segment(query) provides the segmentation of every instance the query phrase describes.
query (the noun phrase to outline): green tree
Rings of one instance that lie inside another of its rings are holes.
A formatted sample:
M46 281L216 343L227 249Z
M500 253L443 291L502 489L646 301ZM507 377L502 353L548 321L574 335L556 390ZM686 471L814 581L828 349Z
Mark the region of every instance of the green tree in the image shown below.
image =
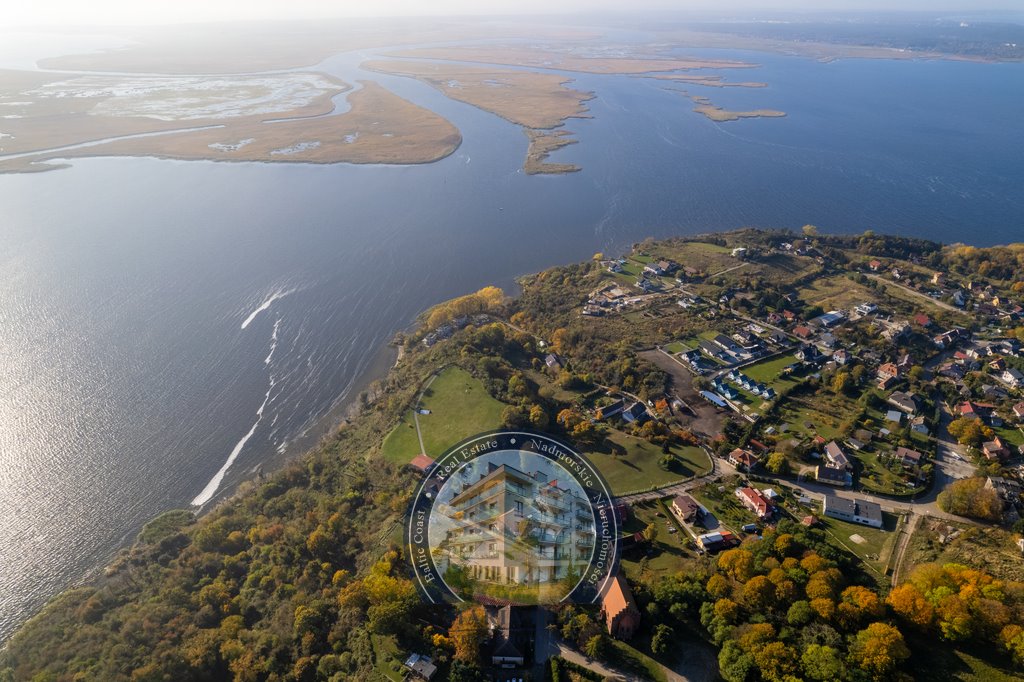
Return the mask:
M746 682L751 678L755 665L753 657L744 651L735 640L726 640L718 655L719 671L722 678L728 682Z
M831 646L816 644L809 644L800 658L804 674L808 679L824 682L829 682L842 679L845 674L845 668L839 651Z
M675 633L671 627L663 623L660 623L655 626L651 641L651 651L656 655L663 656L671 650L674 641Z

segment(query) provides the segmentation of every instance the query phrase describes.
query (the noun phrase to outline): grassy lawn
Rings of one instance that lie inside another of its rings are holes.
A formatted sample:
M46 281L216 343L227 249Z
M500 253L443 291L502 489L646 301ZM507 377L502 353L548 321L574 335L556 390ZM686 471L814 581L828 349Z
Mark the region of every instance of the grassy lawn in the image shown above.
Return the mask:
M706 472L711 467L707 455L697 447L672 447L672 453L678 462L672 471L666 471L659 466L659 461L663 454L660 447L612 428L608 433L605 444L596 450L589 450L585 452L616 494L621 494L648 489L653 486L666 484Z
M828 441L838 437L841 433L839 429L840 421L833 415L816 409L806 402L790 400L786 402L779 411L779 422L789 424L787 434L802 437L812 438L816 435L820 435ZM812 426L805 425L808 421Z
M1019 429L1005 426L994 429L997 435L1005 442L1015 447L1018 447L1024 443L1024 434Z
M712 514L725 529L738 533L740 528L747 524L757 522L757 516L742 505L735 495L736 481L730 482L716 482L707 484L689 493ZM719 490L720 486L724 490Z
M904 477L899 467L890 470L880 458L881 453L861 451L853 454L855 460L859 462L858 481L861 487L866 491L892 495L910 495L921 491L924 486L912 486L904 483Z
M753 379L771 387L778 393L788 389L801 381L797 378L782 375L782 370L797 361L795 355L789 354L749 366L742 369L743 373Z
M994 527L980 527L938 519L921 519L910 541L906 556L904 569L923 563L958 563L983 569L998 578L1006 580L1024 580L1024 564L1021 560L1021 553L1015 543L1016 536L1008 531ZM949 536L944 544L940 540L940 535Z
M429 410L430 414L418 416L426 452L429 456L436 457L461 440L477 433L500 427L501 423L501 413L505 405L488 394L482 384L462 368L450 367L441 372L424 392L419 408ZM420 451L413 422L412 410L402 417L401 423L385 438L382 448L383 457L401 463L407 462Z
M908 642L911 646L911 650L919 652L909 660L908 667L916 673L917 679L924 679L935 682L1009 682L1020 679L1019 672L1013 671L1008 661L991 656L992 651L964 651L964 645L955 648L948 646L935 646L933 641L916 641L912 636Z
M811 305L820 305L825 311L837 309L849 310L864 302L876 302L879 295L869 288L855 282L843 275L819 278L801 288L800 297Z
M682 352L688 348L684 343L680 341L676 341L668 344L663 347L667 352L675 354Z
M895 532L898 522L898 516L883 511L883 529L878 529L847 522L817 514L822 527L826 529L833 544L842 549L851 552L879 573L883 573L897 536ZM859 544L850 539L854 534L859 536L865 541Z
M399 653L397 643L394 636L386 636L371 634L371 640L375 663L375 671L391 681L400 682L404 679L404 667L398 659Z
M629 533L642 531L649 524L653 523L657 529L657 534L644 563L644 555L638 550L622 557L621 566L631 580L654 584L660 579L684 569L693 555L684 550L690 537L685 531L669 532L670 516L657 502L649 501L632 505L630 518L624 525L623 531Z
M612 639L613 648L612 659L615 664L639 674L643 679L658 682L663 682L668 679L661 665L648 655L634 648L625 642Z

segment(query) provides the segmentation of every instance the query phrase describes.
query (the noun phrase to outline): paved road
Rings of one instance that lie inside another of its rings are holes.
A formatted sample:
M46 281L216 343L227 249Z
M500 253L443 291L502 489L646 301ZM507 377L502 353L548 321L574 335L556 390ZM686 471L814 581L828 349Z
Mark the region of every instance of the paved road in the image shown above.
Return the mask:
M688 648L681 658L686 659L672 668L661 665L662 672L669 682L712 682L717 679L718 670L716 657L707 647L695 645ZM625 682L644 682L648 679L599 661L587 658L564 642L551 643L549 650L551 656L556 655L601 674L605 677Z
M876 280L888 286L895 286L910 294L923 299L940 308L959 313L964 311L940 300L935 299L921 292L899 283L894 280L885 278L876 274L867 274L868 277Z

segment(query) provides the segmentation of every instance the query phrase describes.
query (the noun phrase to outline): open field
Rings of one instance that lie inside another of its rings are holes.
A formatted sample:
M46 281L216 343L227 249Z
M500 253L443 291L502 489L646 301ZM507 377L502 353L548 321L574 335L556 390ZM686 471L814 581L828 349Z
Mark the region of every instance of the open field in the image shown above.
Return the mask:
M432 162L451 154L461 144L461 136L456 128L444 118L399 97L374 82L363 82L361 89L349 95L350 110L343 114L312 118L304 117L268 122L266 116L248 116L231 119L197 119L189 122L189 127L204 127L165 135L128 138L72 149L45 152L5 161L0 170L22 170L31 164L50 159L92 156L147 156L191 160L257 161L323 163L382 163L407 164Z
M812 400L801 398L790 398L783 403L779 410L779 423L789 424L786 433L792 436L813 438L817 434L828 440L840 437L843 420L854 417L860 410L853 402L838 396L824 395L815 396Z
M828 276L819 278L801 288L800 297L809 304L819 306L824 310L849 310L864 302L876 302L878 297L877 293L843 275Z
M624 525L623 532L632 533L643 531L647 525L653 523L657 529L657 534L645 562L641 561L644 556L639 550L622 558L621 565L630 579L654 584L661 578L671 575L683 569L688 561L693 559L694 555L685 549L691 538L685 531L669 532L669 523L673 521L656 501L633 504L631 510L631 517Z
M741 371L751 378L773 387L778 392L781 387L787 387L799 383L795 380L782 376L782 370L797 361L795 355L789 354L744 367Z
M611 57L606 51L589 53L581 49L556 50L549 47L525 47L512 45L479 47L465 46L414 49L391 53L393 57L460 61L562 70L602 74L639 74L696 69L725 69L752 68L759 65L733 60L715 60L695 58L653 57L635 56L628 47Z
M462 368L451 367L441 372L424 392L419 408L429 410L430 414L417 416L423 438L426 454L435 458L444 452L447 448L472 435L500 427L503 404L489 395L482 384ZM409 462L420 450L410 409L403 417L401 422L385 439L382 445L382 453L385 458L400 463Z
M898 522L898 516L883 511L883 529L878 529L827 517L819 513L817 516L821 525L828 533L831 541L838 547L855 555L880 574L884 573L885 566L894 547L897 536L895 532ZM857 542L850 537L855 536L863 540L863 542Z
M659 460L663 455L661 447L614 429L609 431L605 444L598 449L585 451L593 465L597 468L616 494L645 490L655 485L662 485L704 473L710 469L710 463L704 451L695 447L673 447L671 451L676 459L676 464L672 471L666 471L659 466Z
M1021 559L1021 550L1015 545L1016 536L1004 529L992 527L977 527L969 524L937 519L923 518L911 538L900 575L908 575L913 566L925 563L958 563L985 570L1000 579L1024 581L1024 563Z

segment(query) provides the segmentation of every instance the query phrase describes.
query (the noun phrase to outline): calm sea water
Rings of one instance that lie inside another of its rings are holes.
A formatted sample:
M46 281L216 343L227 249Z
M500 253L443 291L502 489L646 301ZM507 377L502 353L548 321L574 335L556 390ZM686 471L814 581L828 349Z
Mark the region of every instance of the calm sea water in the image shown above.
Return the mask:
M261 464L294 454L315 437L327 417L389 359L380 352L388 338L430 304L493 283L511 287L515 275L617 249L645 237L748 226L794 227L813 222L826 231L883 231L983 245L1024 239L1024 126L1024 66L943 62L846 61L828 64L771 55L704 51L708 55L746 58L764 66L730 77L768 81L766 90L690 88L729 109L778 108L790 116L717 125L690 111L692 104L663 82L617 76L575 75L579 87L596 92L591 119L569 122L581 141L552 158L582 164L583 173L529 178L520 171L527 140L516 127L408 79L382 78L387 87L450 118L462 131L466 141L454 155L434 165L410 167L238 164L127 159L82 159L65 171L0 177L0 640L51 595L106 560L155 513L224 494ZM359 55L329 59L323 67L353 80Z

